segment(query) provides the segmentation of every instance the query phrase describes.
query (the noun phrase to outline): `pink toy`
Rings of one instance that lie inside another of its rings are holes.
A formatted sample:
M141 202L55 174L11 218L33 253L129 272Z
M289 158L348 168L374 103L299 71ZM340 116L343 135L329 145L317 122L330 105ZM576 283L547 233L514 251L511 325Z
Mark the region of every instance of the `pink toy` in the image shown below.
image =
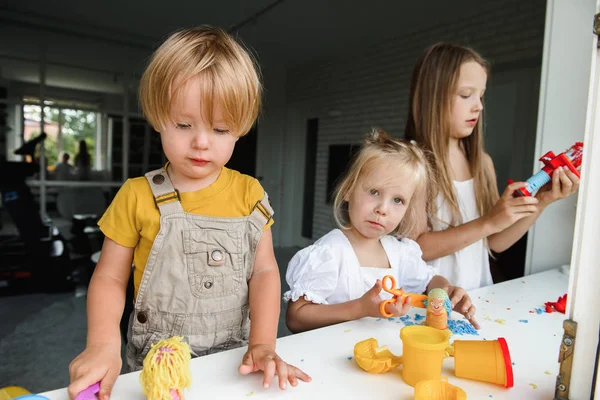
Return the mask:
M96 383L90 386L82 391L76 396L75 400L97 400L98 398L97 393L99 393L100 389L100 382L96 382Z

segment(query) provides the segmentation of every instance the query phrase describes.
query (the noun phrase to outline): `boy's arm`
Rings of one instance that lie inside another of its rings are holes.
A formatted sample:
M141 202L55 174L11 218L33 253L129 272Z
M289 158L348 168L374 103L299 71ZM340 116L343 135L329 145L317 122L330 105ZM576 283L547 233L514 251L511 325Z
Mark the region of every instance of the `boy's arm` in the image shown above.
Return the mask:
M109 238L105 238L99 261L96 267L89 285L87 306L88 322L88 329L87 346L102 343L114 343L120 345L121 341L119 325L124 310L126 288L130 277L134 248L125 247L120 245Z
M270 228L264 231L257 247L253 272L249 282L249 296L250 314L252 320L249 341L249 346L261 344L270 346L274 349L277 336L277 330L280 311L280 303L281 287L279 271L273 249L272 233Z
M264 371L263 387L268 388L277 374L279 387L285 389L288 381L292 386L296 386L298 379L308 382L312 379L299 369L283 361L275 352L278 322L280 311L280 281L279 272L273 249L271 228L264 231L257 247L253 273L249 283L249 299L251 320L248 350L242 359L242 363L239 368L239 373L246 374L260 370Z
M89 285L87 306L88 324L88 331L86 349L71 362L69 369L71 383L68 388L69 397L73 399L83 390L96 382L100 382L100 398L108 398L121 369L122 362L120 357L121 341L119 326L124 307L126 287L131 270L131 265L133 254L133 248L123 247L107 237L103 244L101 256L95 270Z

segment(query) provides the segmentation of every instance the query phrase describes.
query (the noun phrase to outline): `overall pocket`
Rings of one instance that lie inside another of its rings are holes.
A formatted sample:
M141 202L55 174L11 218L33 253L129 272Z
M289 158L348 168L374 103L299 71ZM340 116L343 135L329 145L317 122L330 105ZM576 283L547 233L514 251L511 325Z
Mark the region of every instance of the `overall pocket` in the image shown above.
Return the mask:
M183 245L187 267L189 282L193 296L200 298L215 298L227 296L239 290L242 284L244 275L241 232L213 229L194 229L183 231Z

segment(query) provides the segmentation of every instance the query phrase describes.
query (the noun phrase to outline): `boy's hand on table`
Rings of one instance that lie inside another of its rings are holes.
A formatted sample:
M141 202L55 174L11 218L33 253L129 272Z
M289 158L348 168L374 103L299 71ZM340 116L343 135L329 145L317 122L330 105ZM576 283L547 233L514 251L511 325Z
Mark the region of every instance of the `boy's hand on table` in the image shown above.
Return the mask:
M268 345L258 344L256 345L249 345L248 350L244 356L241 364L239 368L239 372L245 375L253 372L262 371L264 372L263 386L266 388L270 387L274 376L278 374L279 388L285 390L288 382L294 387L298 385L298 379L306 382L310 382L312 378L302 371L294 366L286 363L278 356L274 350L274 346Z

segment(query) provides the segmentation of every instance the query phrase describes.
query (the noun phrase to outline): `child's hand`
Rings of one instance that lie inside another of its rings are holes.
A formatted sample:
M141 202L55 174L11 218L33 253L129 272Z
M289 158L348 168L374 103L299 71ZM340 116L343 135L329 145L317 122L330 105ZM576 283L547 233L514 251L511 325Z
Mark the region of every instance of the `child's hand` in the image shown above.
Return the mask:
M555 169L552 175L552 181L541 188L535 196L543 205L548 205L555 201L568 197L577 191L580 183L580 179L566 167L560 167Z
M521 219L535 214L538 210L536 206L539 202L538 198L528 196L524 197L512 197L513 192L518 189L526 186L526 182L515 182L507 186L507 187L498 201L492 208L485 217L494 229L494 233L501 232Z
M287 381L294 387L298 385L297 378L305 382L310 382L312 378L299 369L283 361L275 352L273 346L257 344L249 346L247 351L243 358L242 363L239 368L239 372L245 375L253 372L264 371L263 387L267 388L271 385L274 375L278 375L279 386L282 390L286 389Z
M380 305L382 301L380 297L380 293L382 289L382 282L378 279L373 287L362 296L359 300L365 316L376 317L382 317L380 310ZM394 316L401 316L406 314L410 309L410 299L408 296L403 305L400 301L396 304L388 303L386 306L385 311Z
M112 344L90 345L70 363L69 368L70 379L71 383L68 387L68 392L70 399L74 399L78 394L96 382L100 382L99 400L108 400L115 382L121 371L122 363L120 351L120 344Z
M473 305L469 296L463 288L455 286L451 286L448 290L448 294L454 311L455 311L465 316L473 326L476 329L480 329L480 326L474 317L476 312L476 307Z

